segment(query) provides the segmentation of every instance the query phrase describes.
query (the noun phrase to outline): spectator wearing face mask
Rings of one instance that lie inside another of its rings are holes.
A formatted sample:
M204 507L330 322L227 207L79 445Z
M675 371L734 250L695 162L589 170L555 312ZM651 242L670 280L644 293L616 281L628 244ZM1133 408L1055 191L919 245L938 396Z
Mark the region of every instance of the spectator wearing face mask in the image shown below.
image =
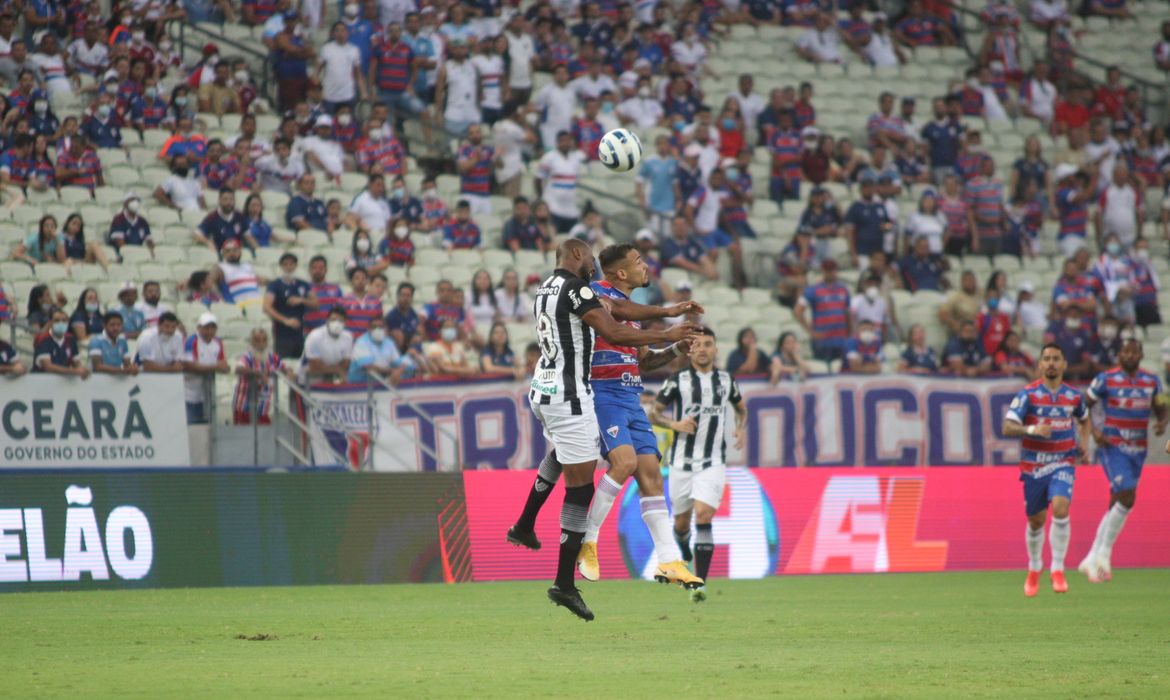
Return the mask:
M298 259L293 253L284 253L279 260L280 276L268 283L263 302L264 313L273 321L274 350L281 358L299 358L302 353L304 341L303 327L306 310L317 307L317 302L307 281L297 278L296 273Z
M344 331L346 327L346 311L342 308L336 307L331 309L325 324L309 333L305 342L304 354L300 365L299 378L302 383L319 382L341 382L347 377L353 351L354 336Z
M887 342L900 334L894 315L894 309L888 302L881 289L881 279L875 274L869 273L860 282L858 292L850 301L850 312L854 326L858 327L861 322L866 321L870 323L880 339Z
M413 363L409 356L402 355L393 338L388 335L384 319L380 316L369 319L367 329L354 343L347 378L349 383L358 384L365 383L368 375L379 375L396 387L403 378L413 374Z
M378 251L383 260L393 267L408 267L414 264L414 256L415 246L411 239L411 230L405 219L399 219L392 222L389 227L389 233L379 244Z
M458 377L468 377L477 375L479 371L477 359L465 342L459 339L459 332L454 319L448 318L441 325L438 339L425 345L424 350L427 359L439 374L452 375Z
M134 191L128 191L124 198L122 210L115 216L111 223L107 238L108 242L120 253L122 247L127 245L138 246L146 246L154 257L154 242L149 224L143 217L139 216L141 199Z
M855 336L847 340L844 346L842 372L857 374L877 374L881 373L884 360L880 336L874 324L869 321L862 321L857 326L858 330Z
M1055 343L1061 347L1068 364L1068 368L1065 374L1066 378L1074 380L1087 380L1091 378L1092 370L1091 356L1094 349L1094 335L1091 325L1082 315L1081 309L1074 305L1065 306L1062 314L1051 323L1043 338L1044 343Z
M271 411L275 386L274 376L279 373L291 378L292 372L278 354L268 351L268 334L260 327L251 332L249 348L237 359L235 370L238 378L233 397L233 424L238 425L250 425L254 406L257 425L267 425L271 424Z
M63 309L55 309L51 315L48 330L37 336L34 346L34 361L33 372L75 376L85 379L90 374L79 354L76 339L69 331L68 317Z
M981 340L985 351L989 356L993 356L1000 348L1005 338L1012 328L1011 316L1000 308L1001 304L1000 293L997 289L987 289L984 304L976 318L976 327L977 333Z
M1150 325L1158 325L1162 322L1158 305L1157 296L1160 289L1160 281L1150 262L1149 241L1140 237L1135 243L1133 253L1130 259L1131 286L1133 290L1132 298L1135 309L1136 324L1144 328Z

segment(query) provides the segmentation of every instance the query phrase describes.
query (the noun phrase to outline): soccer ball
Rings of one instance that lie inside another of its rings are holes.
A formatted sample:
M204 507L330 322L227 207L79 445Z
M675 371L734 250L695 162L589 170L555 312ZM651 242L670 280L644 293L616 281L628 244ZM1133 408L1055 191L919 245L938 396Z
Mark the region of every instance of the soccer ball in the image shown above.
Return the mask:
M636 135L622 127L606 133L598 146L598 153L601 163L611 171L620 172L626 172L635 168L641 160L643 152L642 146Z

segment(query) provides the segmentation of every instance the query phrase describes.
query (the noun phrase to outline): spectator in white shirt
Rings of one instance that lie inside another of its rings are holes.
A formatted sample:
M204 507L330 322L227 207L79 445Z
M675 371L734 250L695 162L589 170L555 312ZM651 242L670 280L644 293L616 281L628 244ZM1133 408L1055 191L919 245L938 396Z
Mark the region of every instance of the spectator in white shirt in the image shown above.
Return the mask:
M1070 24L1070 16L1066 0L1031 0L1029 7L1029 21L1040 29L1047 30L1054 24Z
M183 371L183 338L178 328L178 320L174 313L167 311L158 316L158 324L143 331L139 337L137 352L143 373L178 373Z
M1100 241L1107 235L1116 235L1120 244L1128 250L1140 235L1144 210L1142 203L1142 193L1136 188L1128 166L1123 160L1118 159L1113 167L1112 178L1100 196L1094 222L1097 236Z
M335 306L330 310L325 324L309 333L305 342L304 352L299 369L299 379L300 383L321 382L331 382L338 383L346 380L352 355L354 339L352 335L345 330L346 320L346 312L341 306Z
M544 116L539 129L543 146L547 148L558 143L558 133L571 131L573 114L576 104L576 93L569 83L569 73L566 65L556 65L553 71L553 82L543 86L534 98L533 105Z
M738 92L729 93L729 97L735 99L739 106L741 115L745 125L745 133L752 134L756 133L758 117L766 107L766 103L761 95L754 93L754 80L751 74L741 74L738 83Z
M185 155L175 156L171 166L171 175L154 190L154 198L163 205L180 211L203 210L207 208L203 195L202 186L199 179L192 174Z
M517 12L510 18L504 35L508 43L508 80L511 96L510 105L524 105L528 103L532 90L533 60L536 56L535 44L528 32L528 23L522 12Z
M1056 87L1048 80L1049 68L1047 63L1043 61L1038 61L1033 64L1032 72L1020 86L1019 95L1020 110L1023 115L1037 119L1045 124L1050 124L1054 117L1055 102L1057 95Z
M348 30L344 22L335 22L331 34L332 40L323 46L319 54L316 78L322 85L322 97L329 112L334 114L341 105L353 106L354 101L359 95L364 100L369 98L361 63L361 53L358 47L348 42Z
M599 56L595 56L589 60L588 68L586 73L571 81L570 85L581 102L591 98L599 98L606 91L617 92L618 86L611 77L603 72L603 59Z
M706 60L708 54L707 49L701 40L694 25L688 22L682 25L679 34L679 39L671 45L671 56L693 76L698 76L701 70L710 73Z
M813 63L840 63L842 59L839 47L838 31L830 15L822 12L816 15L815 26L808 29L798 39L796 50L799 55L806 60Z
M324 114L316 118L314 125L314 133L302 140L302 150L311 171L321 171L336 182L340 183L340 177L344 169L344 152L340 144L332 138L333 120L329 115Z
M206 398L210 395L214 399L214 389L207 391L204 376L212 377L216 374L227 374L230 370L226 358L222 342L217 336L217 319L212 313L203 313L198 320L196 333L186 338L182 359L188 424L207 423Z
M577 222L581 214L577 201L577 182L586 157L580 150L574 150L574 141L569 131L561 131L556 138L557 149L546 153L539 162L535 184L536 190L548 206L554 226L559 234L568 233Z
M368 232L373 240L380 240L382 236L386 234L391 215L389 203L386 197L384 177L380 175L370 175L366 189L356 196L350 206L346 224L350 228L360 228Z
M1170 72L1170 20L1162 21L1161 30L1162 39L1156 43L1153 50L1156 65L1160 70Z
M305 172L302 158L292 158L292 142L283 137L277 137L273 143L273 153L261 157L256 160L255 166L260 179L261 189L280 192L287 194L291 192L292 184L298 180Z
M649 129L659 125L662 121L665 115L662 105L658 100L654 99L649 79L639 77L636 95L625 100L616 107L616 113L624 124L633 126L640 130Z
M862 54L871 65L882 67L891 67L906 63L906 56L900 47L894 40L889 31L887 19L885 13L876 13L873 22L870 40L862 49Z

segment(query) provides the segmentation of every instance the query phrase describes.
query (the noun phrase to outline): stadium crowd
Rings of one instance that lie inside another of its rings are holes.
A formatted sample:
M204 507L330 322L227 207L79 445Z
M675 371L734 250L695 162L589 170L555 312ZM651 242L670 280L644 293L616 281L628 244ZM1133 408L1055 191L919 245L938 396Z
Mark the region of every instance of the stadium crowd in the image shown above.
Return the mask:
M858 0L835 7L813 0L718 3L537 2L528 4L346 0L333 9L313 0L117 2L108 13L97 3L38 0L0 10L0 77L7 85L0 123L0 205L29 228L10 238L9 262L0 267L0 321L18 320L34 339L30 366L0 340L0 373L185 372L190 419L205 417L200 375L234 372L241 377L233 405L237 422L247 421L250 379L284 372L302 381L362 382L372 372L390 380L531 374L536 346L512 347L509 330L530 322L530 290L559 238L575 235L599 249L617 238L579 190L605 132L620 125L650 135L632 194L646 216L634 239L656 280L641 299L663 304L720 284L737 291L765 285L773 297L759 315L787 319L788 329L773 339L744 326L727 361L729 372L781 381L820 371L1028 375L1030 344L1052 340L1065 347L1074 379L1114 364L1121 339L1161 322L1150 238L1170 238L1170 209L1146 208L1147 193L1170 185L1170 148L1164 127L1148 118L1141 91L1114 68L1095 83L1076 64L1074 21L1064 0L1034 0L1025 6L995 0L978 9L986 29L962 81L944 81L929 105L886 92L848 134L818 126L817 79L759 86L751 73L729 95L706 93L712 51L737 24L803 26L790 61L899 66L922 47L963 45L965 26L947 3L913 0L895 17ZM276 89L271 102L245 60L208 43L185 65L166 27L183 20L243 23L268 51ZM1036 127L1009 168L985 151L977 124L1032 123ZM412 150L445 134L456 141L447 166L458 182L441 189L446 173L421 167ZM1054 238L1062 267L1049 297L1019 267L1044 258L1044 237ZM899 318L898 299L938 295L937 316L922 324ZM195 266L177 281L120 272L156 269L165 254ZM793 230L760 230L752 211L767 206L794 218ZM150 191L120 188L125 163L157 172ZM1127 21L1127 0L1090 0L1083 12ZM784 237L772 270L757 270L758 239ZM1044 53L1029 56L1018 37L1024 24L1046 32ZM443 260L483 260L466 284L447 275ZM1170 21L1153 51L1155 65L1170 71ZM91 283L66 299L63 285L120 279L114 299ZM68 213L19 214L51 199L69 205ZM220 322L242 346L229 362ZM26 297L10 298L12 280L32 285ZM424 139L404 138L415 117ZM967 268L986 258L984 279Z

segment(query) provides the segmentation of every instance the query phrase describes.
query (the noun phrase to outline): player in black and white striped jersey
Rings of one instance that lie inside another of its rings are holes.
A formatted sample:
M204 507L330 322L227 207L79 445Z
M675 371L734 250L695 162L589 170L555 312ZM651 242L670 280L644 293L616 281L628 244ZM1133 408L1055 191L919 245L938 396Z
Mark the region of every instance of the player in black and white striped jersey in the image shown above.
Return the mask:
M693 509L696 533L694 555L697 577L707 580L714 547L712 521L721 501L726 480L726 447L728 407L735 412L734 440L737 449L742 449L746 437L745 426L747 414L738 386L731 374L715 367L716 339L710 328L703 328L697 338L692 340L690 350L691 366L672 375L660 390L650 414L654 424L676 431L669 457L669 489L675 521L675 536L686 560L691 560L689 542ZM691 590L691 600L698 602L706 599L704 587ZM668 409L673 411L673 419L662 415Z
M520 519L508 532L508 542L536 549L541 547L533 532L536 516L561 471L565 479L565 497L561 513L561 536L555 585L547 591L550 599L586 620L594 619L573 583L577 558L587 526L587 516L594 489L593 472L600 455L598 427L589 380L595 333L616 344L636 347L690 340L698 327L688 322L666 331L641 330L618 322L588 284L594 273L594 257L587 243L570 238L557 249L557 268L535 293L534 313L541 356L531 382L530 405L543 426L545 437L554 447L542 463ZM644 320L663 315L662 307L643 307L629 301L625 320ZM651 314L638 318L628 316L641 310Z

